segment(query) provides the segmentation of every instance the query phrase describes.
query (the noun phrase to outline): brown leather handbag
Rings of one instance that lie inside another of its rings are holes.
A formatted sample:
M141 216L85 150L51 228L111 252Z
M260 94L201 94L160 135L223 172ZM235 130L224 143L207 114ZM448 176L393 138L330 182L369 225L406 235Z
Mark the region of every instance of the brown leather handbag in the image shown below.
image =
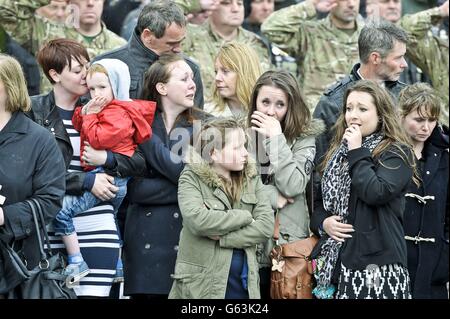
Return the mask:
M278 245L279 231L279 220L277 215L275 222L274 238L276 243L270 254L272 262L270 290L270 297L273 299L313 299L312 291L314 287L314 281L312 265L310 257L311 252L318 241L318 237L314 235L308 238L281 245Z

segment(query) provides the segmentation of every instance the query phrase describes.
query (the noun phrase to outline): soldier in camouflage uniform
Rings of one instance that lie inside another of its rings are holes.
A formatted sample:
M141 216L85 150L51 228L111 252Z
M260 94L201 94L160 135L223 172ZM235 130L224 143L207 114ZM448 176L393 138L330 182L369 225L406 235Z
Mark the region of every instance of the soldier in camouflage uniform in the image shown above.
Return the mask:
M440 122L448 127L449 125L449 44L448 37L442 38L431 34L431 28L444 17L449 17L449 4L447 0L443 5L412 15L406 15L401 20L401 24L408 32L410 36L407 49L407 53L411 60L427 74L431 79L432 85L439 93L443 99L443 103Z
M262 31L268 39L276 44L290 55L297 59L299 74L299 82L311 110L314 109L322 93L329 87L347 75L358 60L357 38L363 25L362 19L358 16L359 0L334 1L322 2L318 0L309 0L274 12L262 25ZM325 19L319 20L315 19L318 12L327 11L331 11Z
M104 52L108 51L126 44L125 40L107 29L105 25L100 21L104 0L71 0L70 3L74 10L68 18L68 21L73 23L72 25L66 24L58 24L36 14L36 10L41 7L49 4L50 0L19 0L15 1L5 0L0 0L0 19L6 31L18 42L34 55L36 54L40 47L45 41L57 38L67 38L76 40L86 47L90 57L92 58ZM46 92L52 89L48 80L42 74L41 79L41 92ZM93 17L92 13L85 15L86 10L91 11L96 10L97 16Z
M227 0L220 3L217 9L213 10L205 23L201 25L196 25L188 24L186 38L182 45L184 53L189 56L201 66L201 75L204 87L204 91L205 101L211 101L212 91L215 75L214 66L215 58L222 44L231 41L242 42L252 47L258 54L263 70L268 70L271 66L269 49L259 36L242 28L242 24L244 19L244 8L241 0Z

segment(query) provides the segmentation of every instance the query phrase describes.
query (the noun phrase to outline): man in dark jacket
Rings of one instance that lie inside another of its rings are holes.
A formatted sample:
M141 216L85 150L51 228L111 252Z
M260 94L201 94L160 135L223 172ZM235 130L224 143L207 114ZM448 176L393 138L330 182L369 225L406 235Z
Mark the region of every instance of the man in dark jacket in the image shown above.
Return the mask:
M40 75L38 66L35 58L22 47L8 35L0 24L0 52L5 53L16 58L19 62L22 67L25 77L27 84L27 88L29 96L39 94L40 86Z
M316 140L316 150L315 165L320 164L328 150L333 133L331 129L343 109L343 96L346 91L353 83L362 79L371 80L375 81L384 86L396 100L401 89L405 87L405 83L399 82L399 78L402 72L407 68L407 64L404 58L406 51L407 35L405 31L390 22L381 22L377 24L366 25L361 31L358 41L360 63L355 64L349 75L328 89L322 96L313 113L314 118L322 119L326 126L326 131L319 136Z
M127 64L129 68L131 77L130 94L130 98L138 98L141 96L144 74L149 67L158 59L161 54L168 53L174 53L181 54L181 42L184 40L186 32L186 20L183 11L179 6L172 2L159 0L152 2L144 7L139 17L137 25L127 45L107 53L97 56L95 60L99 60L105 58L113 58L121 60ZM193 71L194 75L194 81L196 85L195 106L203 108L203 87L201 79L199 67L191 60L186 57L186 61Z

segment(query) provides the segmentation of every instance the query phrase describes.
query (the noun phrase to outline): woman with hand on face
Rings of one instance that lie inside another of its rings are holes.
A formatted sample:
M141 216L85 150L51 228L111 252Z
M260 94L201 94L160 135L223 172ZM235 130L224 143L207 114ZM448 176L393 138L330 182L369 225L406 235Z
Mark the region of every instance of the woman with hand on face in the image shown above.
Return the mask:
M313 292L320 299L333 298L337 286L336 299L401 299L410 298L409 276L407 268L406 247L402 223L405 200L404 196L415 169L411 145L398 120L394 105L387 91L372 81L363 80L358 82L348 89L344 97L343 111L336 123L334 139L323 163L323 172L320 191L316 194L315 209L311 218L311 229L321 237L312 254L314 260L317 285Z
M312 120L309 110L300 91L295 77L288 72L280 70L281 71L266 71L256 82L251 99L248 123L252 130L256 133L255 137L257 160L261 176L270 191L270 197L273 210L278 211L279 229L279 244L283 244L309 237L309 213L305 197L306 186L310 178L315 154L315 137L323 131L324 127L321 120ZM269 292L270 270L271 262L268 255L274 244L272 239L266 243L265 247L260 247L261 296L268 297Z
M233 116L246 115L248 110L248 106L250 102L250 98L254 84L262 72L258 56L254 50L249 46L243 43L233 42L229 42L222 46L216 58L215 65L215 70L216 74L213 89L213 97L212 101L204 105L204 110L216 117L220 116L224 117Z
M408 263L408 268L411 278L411 288L413 298L424 299L448 299L446 284L449 279L449 167L449 143L448 128L443 128L438 125L441 109L441 101L434 89L424 83L417 83L403 89L399 97L399 108L403 126L413 143L416 163L421 181L419 187L411 181L406 195L406 205L404 215L404 226L407 249Z

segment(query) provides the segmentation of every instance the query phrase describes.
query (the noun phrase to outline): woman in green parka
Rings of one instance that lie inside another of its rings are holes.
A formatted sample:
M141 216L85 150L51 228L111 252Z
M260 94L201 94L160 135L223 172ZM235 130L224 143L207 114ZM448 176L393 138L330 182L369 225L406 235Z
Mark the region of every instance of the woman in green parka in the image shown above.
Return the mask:
M194 141L195 150L191 149L185 157L187 164L179 179L178 194L178 201L183 220L183 228L181 232L173 284L169 298L197 299L202 298L233 299L260 298L258 267L256 256L257 244L267 241L272 234L274 225L274 218L266 190L257 172L255 164L249 161L246 145L247 140L243 125L236 118L217 118L203 125L199 135Z
M252 140L255 149L258 166L263 182L269 190L269 196L273 210L278 211L279 229L279 236L278 243L283 244L309 237L309 215L305 192L311 175L315 153L315 137L323 131L324 125L321 120L311 119L311 114L300 91L295 77L286 70L266 71L257 81L252 94L248 121L251 128L256 134ZM258 252L258 259L260 264L261 288L261 294L264 299L269 296L270 272L271 262L269 258L269 253L275 243L272 239L259 247Z

